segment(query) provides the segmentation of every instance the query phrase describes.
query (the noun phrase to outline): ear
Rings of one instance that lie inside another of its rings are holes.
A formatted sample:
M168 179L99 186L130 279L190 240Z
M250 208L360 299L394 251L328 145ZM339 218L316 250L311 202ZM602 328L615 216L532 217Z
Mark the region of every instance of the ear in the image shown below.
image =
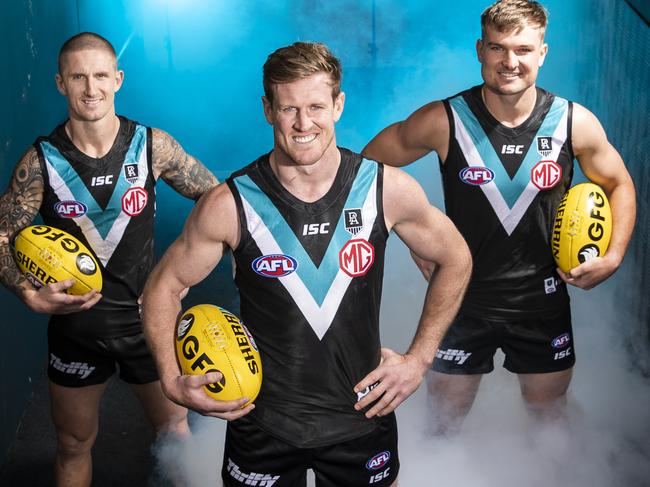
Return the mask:
M264 114L267 121L270 125L273 125L273 113L272 104L268 99L266 96L262 96L262 99Z
M340 92L334 101L334 108L333 117L335 122L338 122L343 112L345 101L345 92Z
M55 80L57 88L57 89L63 96L67 96L67 92L64 84L62 76L58 73L55 76Z
M545 60L545 58L548 52L548 44L544 43L543 43L541 48L539 61L538 65L540 68L543 64Z
M477 57L480 63L484 62L483 61L482 52L483 47L483 43L482 39L478 39L476 42L476 47Z
M116 70L116 79L115 92L119 91L123 83L124 79L124 71L120 70Z

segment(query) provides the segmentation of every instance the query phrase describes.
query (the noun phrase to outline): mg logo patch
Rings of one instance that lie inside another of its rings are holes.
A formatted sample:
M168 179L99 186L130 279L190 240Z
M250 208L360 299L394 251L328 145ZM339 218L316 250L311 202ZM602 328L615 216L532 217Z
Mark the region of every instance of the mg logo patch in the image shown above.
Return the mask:
M531 181L539 190L546 190L552 188L560 182L562 175L562 167L554 161L548 161L541 161L535 165L531 171Z
M132 187L124 193L121 200L122 206L122 210L131 217L139 215L145 209L148 199L148 193L144 188L138 187Z
M548 136L536 136L537 147L537 151L541 156L546 157L552 152L552 137Z
M375 253L374 246L364 239L354 239L347 242L343 248L339 251L339 260L340 268L348 275L353 278L365 275L369 270L374 262Z
M344 229L353 235L355 235L363 229L362 213L361 209L344 209Z

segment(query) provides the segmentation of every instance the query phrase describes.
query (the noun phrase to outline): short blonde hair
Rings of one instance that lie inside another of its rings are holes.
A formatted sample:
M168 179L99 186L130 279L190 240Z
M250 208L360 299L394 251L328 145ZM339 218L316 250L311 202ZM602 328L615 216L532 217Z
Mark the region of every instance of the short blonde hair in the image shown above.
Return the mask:
M519 31L528 25L541 30L543 38L548 22L548 12L539 2L526 0L499 0L484 10L481 16L481 25L483 38L485 35L485 30L487 26L493 27L500 32L504 32Z
M272 86L276 84L289 83L319 73L327 73L331 76L332 96L334 100L339 95L342 76L341 63L323 43L297 42L291 45L280 48L269 55L263 67L263 83L265 95L269 102L273 104L273 93Z
M62 74L63 64L67 55L73 52L89 49L103 50L109 53L115 61L115 65L117 66L117 56L114 48L110 42L99 34L92 32L81 32L68 39L62 46L59 52L58 59L58 64L59 74Z

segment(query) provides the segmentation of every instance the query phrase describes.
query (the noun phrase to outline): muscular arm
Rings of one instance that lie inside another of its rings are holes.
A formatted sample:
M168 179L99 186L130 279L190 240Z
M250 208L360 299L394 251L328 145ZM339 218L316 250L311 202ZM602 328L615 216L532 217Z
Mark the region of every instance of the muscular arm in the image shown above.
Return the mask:
M566 282L585 289L590 289L606 279L618 269L624 257L633 229L636 217L636 196L633 182L620 155L607 139L605 132L597 118L584 107L574 104L572 145L577 159L583 172L590 180L603 188L610 202L612 213L612 235L609 247L604 256L588 261L571 270L568 274L561 274Z
M247 402L246 398L234 401L217 401L207 396L201 386L216 382L221 378L218 373L195 376L181 376L176 360L173 340L175 324L181 310L181 295L185 289L203 280L215 267L228 247L234 248L238 240L238 222L234 199L227 185L223 184L209 191L197 204L191 213L180 236L169 248L149 277L144 290L142 307L144 332L157 364L164 392L173 401L204 414L231 420L242 416L252 410L252 405L239 409Z
M13 258L13 254L10 244L17 233L31 224L38 212L43 198L43 180L37 153L34 148L30 148L15 167L8 189L0 198L0 279L5 287L24 300L24 294L35 290L20 271Z
M179 193L188 198L196 200L204 193L218 184L216 177L199 161L185 152L179 143L168 134L161 130L153 128L152 147L154 175L156 179L160 177Z
M446 160L448 149L449 125L443 102L433 102L422 107L409 116L406 120L390 125L373 138L363 150L362 154L366 157L393 166L403 166L411 163L432 151L436 151L442 160Z
M14 260L11 244L16 234L32 223L40 208L44 193L43 177L36 150L32 147L28 150L15 167L8 189L0 198L0 280L4 286L19 297L33 311L58 314L65 314L89 309L101 299L101 295L95 291L79 296L66 295L65 290L74 284L74 280L69 280L50 284L36 290L23 275Z
M388 414L417 389L434 358L438 345L458 310L470 277L471 267L471 255L465 241L450 220L443 214L429 204L423 191L416 181L402 171L386 167L384 178L384 204L387 226L395 231L413 253L428 261L435 263L435 268L430 279L421 316L415 336L406 354L400 355L388 349L382 349L383 360L380 366L363 379L354 390L360 391L378 381L381 383L357 404L357 409L361 409L381 397L365 415L369 417Z

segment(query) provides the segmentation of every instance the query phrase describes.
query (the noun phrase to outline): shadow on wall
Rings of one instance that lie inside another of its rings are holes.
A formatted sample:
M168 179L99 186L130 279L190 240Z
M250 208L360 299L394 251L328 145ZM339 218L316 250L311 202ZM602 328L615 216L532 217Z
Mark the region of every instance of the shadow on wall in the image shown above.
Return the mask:
M618 329L624 334L631 361L646 377L650 377L650 301L648 297L650 289L650 200L647 196L650 192L650 126L647 121L650 110L650 96L647 89L650 84L650 30L646 22L623 2L612 0L599 0L585 20L587 24L580 31L579 45L582 51L589 53L589 69L582 85L579 101L591 109L600 119L613 145L619 150L635 182L637 193L637 222L634 235L629 247L626 259L616 278L618 283L614 291L617 305ZM599 31L599 35L596 39L588 33ZM642 2L627 2L637 4L640 13ZM599 19L614 19L604 24ZM645 11L646 16L650 8L646 6Z

